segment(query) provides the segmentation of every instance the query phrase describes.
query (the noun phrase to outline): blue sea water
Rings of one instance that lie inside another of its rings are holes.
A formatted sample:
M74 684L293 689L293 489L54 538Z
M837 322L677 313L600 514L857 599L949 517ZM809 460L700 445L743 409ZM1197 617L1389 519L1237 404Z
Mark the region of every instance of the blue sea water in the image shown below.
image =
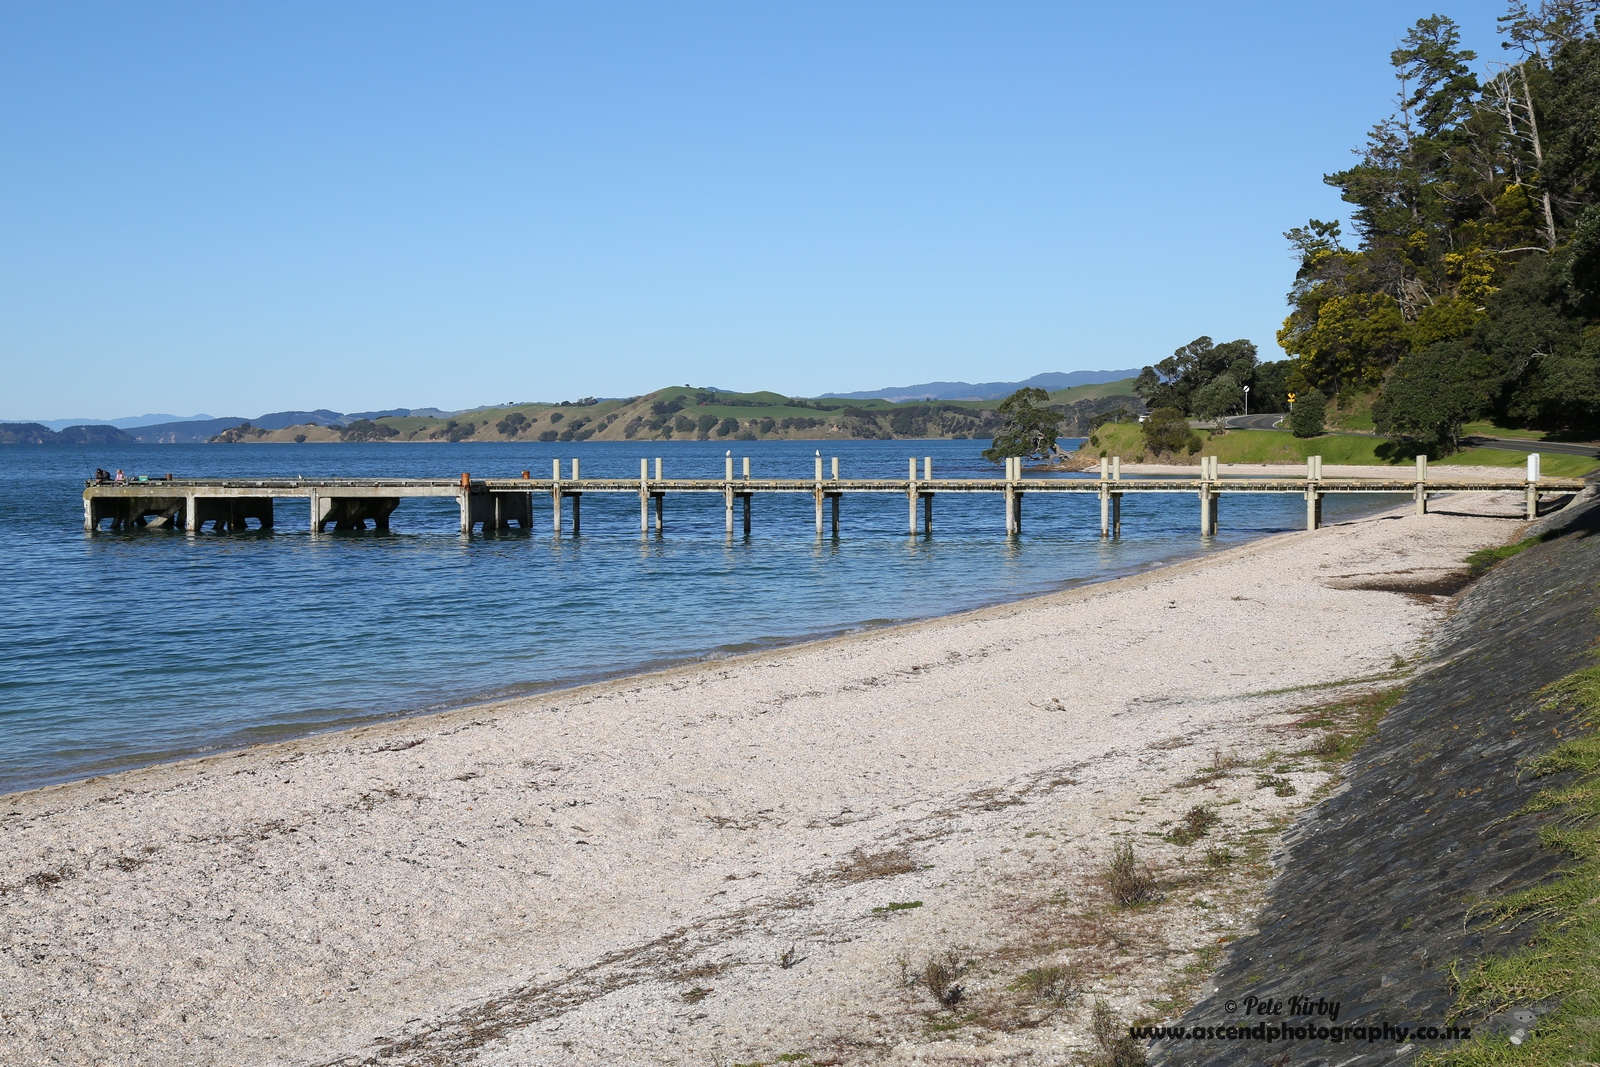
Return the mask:
M0 793L365 721L437 709L978 606L1106 578L1302 525L1305 505L1299 495L1251 494L1223 498L1220 536L1202 542L1192 494L1128 496L1121 541L1101 542L1094 495L1028 496L1022 537L1007 541L999 495L940 496L931 537L908 537L903 496L848 496L843 501L841 536L817 539L809 496L756 497L752 537L725 537L720 495L668 496L664 536L639 535L637 496L592 494L584 497L582 534L556 537L537 497L534 530L462 537L454 500L404 500L389 532L310 535L304 502L280 501L274 531L215 534L156 530L88 534L82 530L82 482L97 466L156 476L477 477L547 476L553 458L579 458L584 476L637 477L639 458L662 456L667 477L721 478L727 441L553 444L4 446L0 456ZM998 476L978 441L853 441L819 443L847 478L904 477L909 455L933 457L935 477ZM750 455L755 477L811 477L817 442L731 442L736 456ZM1374 497L1327 500L1327 521L1373 507Z

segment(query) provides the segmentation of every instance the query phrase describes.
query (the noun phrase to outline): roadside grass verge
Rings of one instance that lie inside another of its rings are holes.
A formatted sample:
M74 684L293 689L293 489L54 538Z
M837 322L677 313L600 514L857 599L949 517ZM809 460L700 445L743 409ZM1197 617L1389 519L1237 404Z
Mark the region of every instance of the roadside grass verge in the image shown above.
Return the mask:
M1461 434L1466 437L1477 436L1485 436L1537 441L1543 441L1547 435L1542 431L1502 427L1488 421L1480 421L1463 424Z
M1527 453L1485 448L1469 448L1442 459L1431 461L1436 466L1481 466L1515 468L1522 468L1526 466ZM1600 461L1582 456L1547 453L1541 453L1541 472L1545 475L1555 477L1580 477L1600 468Z
M1592 734L1567 740L1527 766L1534 775L1576 774L1566 785L1542 791L1523 808L1523 813L1560 812L1560 818L1540 831L1541 846L1566 852L1577 861L1549 882L1481 906L1477 911L1503 923L1538 923L1532 938L1519 951L1483 960L1463 973L1452 967L1452 979L1460 994L1453 1015L1503 1012L1519 1006L1552 1008L1517 1045L1504 1035L1480 1034L1456 1048L1426 1056L1422 1062L1460 1067L1556 1067L1600 1061L1600 737ZM1580 727L1592 731L1600 717L1600 667L1583 669L1546 688L1545 695L1571 702L1587 719Z

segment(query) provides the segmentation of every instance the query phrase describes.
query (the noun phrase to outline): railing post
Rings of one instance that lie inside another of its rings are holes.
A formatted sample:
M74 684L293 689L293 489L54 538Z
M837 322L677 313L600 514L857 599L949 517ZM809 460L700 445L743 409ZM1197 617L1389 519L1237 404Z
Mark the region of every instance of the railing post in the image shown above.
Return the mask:
M648 461L645 457L640 459L640 488L639 492L640 514L640 526L641 534L647 534L649 526L649 512Z
M1013 515L1011 503L1012 491L1012 460L1009 456L1004 459L1004 470L1002 496L1005 515L1005 532L1008 538L1013 534Z
M1539 494L1538 485L1541 478L1541 457L1539 453L1530 453L1527 460L1526 481L1526 516L1529 521L1537 519L1538 501Z
M557 458L552 460L553 468L552 480L553 526L554 533L558 536L562 533L562 500L561 477L561 461Z
M1424 454L1419 454L1415 461L1416 470L1415 489L1415 515L1427 515L1428 499L1428 493L1426 488L1428 457Z
M917 497L917 463L915 457L910 457L908 472L908 532L914 536L917 532L917 517L916 513Z
M730 450L725 457L725 475L724 486L725 508L725 534L731 538L734 530L734 518L733 461Z
M835 482L839 481L840 475L839 458L835 456L831 458L831 480Z
M1109 537L1110 527L1109 460L1103 455L1100 459L1100 483L1098 492L1100 507L1100 535L1103 541Z
M814 486L815 532L819 539L824 535L824 507L823 476L824 470L823 459L818 449L815 455Z

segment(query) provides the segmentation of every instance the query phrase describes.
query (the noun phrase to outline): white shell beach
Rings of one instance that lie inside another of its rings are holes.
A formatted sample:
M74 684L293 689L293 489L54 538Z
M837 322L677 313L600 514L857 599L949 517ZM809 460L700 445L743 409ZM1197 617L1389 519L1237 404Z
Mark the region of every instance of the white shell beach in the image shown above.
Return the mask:
M1004 606L497 704L370 726L7 796L0 803L0 1062L28 1064L646 1064L766 1062L803 1053L813 1062L1065 1062L1085 1044L1087 1007L1097 997L1126 1012L1145 1010L1200 948L1248 927L1257 891L1244 883L1154 904L1139 922L1161 927L1159 943L1123 930L1098 904L1096 873L1123 839L1163 870L1191 862L1159 832L1200 800L1223 814L1216 836L1273 833L1330 778L1318 765L1286 768L1284 795L1237 775L1204 782L1204 768L1294 749L1298 713L1335 695L1391 685L1449 609L1449 599L1404 589L1459 574L1466 554L1519 536L1520 494L1439 499L1430 516L1388 515L1272 538L1147 573ZM946 949L964 958L968 1018L942 1009L909 976ZM1080 988L1049 1010L1019 1006L1017 976L1051 962L1075 968Z

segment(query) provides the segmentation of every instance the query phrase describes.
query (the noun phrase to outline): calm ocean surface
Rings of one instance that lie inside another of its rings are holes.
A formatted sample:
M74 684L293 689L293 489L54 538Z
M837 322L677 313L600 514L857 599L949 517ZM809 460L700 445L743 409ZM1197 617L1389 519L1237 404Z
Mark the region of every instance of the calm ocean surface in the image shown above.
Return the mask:
M1101 543L1095 497L1029 497L1021 539L1007 543L999 495L938 497L932 538L909 537L903 497L846 497L840 539L815 540L810 497L756 497L752 538L725 539L721 496L668 496L664 537L640 537L636 496L591 494L584 499L582 536L553 536L547 503L536 509L536 530L462 538L454 500L402 502L389 533L309 535L304 502L279 502L275 531L190 536L177 531L84 534L81 480L99 466L155 476L429 477L547 475L552 457L579 457L584 475L637 477L640 456L663 456L667 477L720 477L728 442L666 443L0 447L0 792L380 718L452 706L972 607L1114 576L1303 524L1304 504L1298 495L1225 496L1220 537L1202 545L1193 495L1126 498L1122 541ZM846 478L905 477L907 457L933 455L935 477L999 475L980 455L983 441L820 442ZM815 442L732 442L735 456L751 455L754 476L811 477ZM1374 497L1329 498L1327 521L1374 507Z

